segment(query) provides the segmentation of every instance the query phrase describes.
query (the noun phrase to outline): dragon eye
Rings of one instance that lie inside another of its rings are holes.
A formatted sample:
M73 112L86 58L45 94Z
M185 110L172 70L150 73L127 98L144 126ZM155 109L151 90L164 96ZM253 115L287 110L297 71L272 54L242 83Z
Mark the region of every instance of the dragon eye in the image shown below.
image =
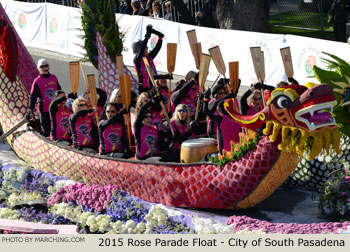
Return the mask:
M291 102L290 99L286 98L288 97L282 96L278 98L277 103L278 107L281 108L285 108L289 107Z

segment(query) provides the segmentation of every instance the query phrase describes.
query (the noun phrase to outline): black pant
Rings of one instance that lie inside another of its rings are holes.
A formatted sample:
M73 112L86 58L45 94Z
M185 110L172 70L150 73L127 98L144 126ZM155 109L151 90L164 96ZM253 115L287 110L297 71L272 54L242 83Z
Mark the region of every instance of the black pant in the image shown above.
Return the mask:
M347 42L346 37L346 23L334 23L333 26L334 33L336 41L343 42Z
M50 135L51 124L49 112L40 112L39 115L40 122L41 126L41 130L42 130L44 136L47 137Z

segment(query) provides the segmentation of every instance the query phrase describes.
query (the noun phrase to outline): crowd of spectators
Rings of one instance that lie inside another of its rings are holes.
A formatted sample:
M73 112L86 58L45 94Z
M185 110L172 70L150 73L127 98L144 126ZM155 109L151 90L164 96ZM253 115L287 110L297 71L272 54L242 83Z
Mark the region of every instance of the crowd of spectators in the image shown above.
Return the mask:
M182 17L181 13L178 11L174 5L174 0L121 0L117 7L116 12L122 14L136 15L153 17L154 18L162 18L167 20L186 23ZM194 19L194 24L201 26L210 27L214 28L218 27L215 17L216 5L216 1L212 0L184 0L183 2L187 7L189 12Z

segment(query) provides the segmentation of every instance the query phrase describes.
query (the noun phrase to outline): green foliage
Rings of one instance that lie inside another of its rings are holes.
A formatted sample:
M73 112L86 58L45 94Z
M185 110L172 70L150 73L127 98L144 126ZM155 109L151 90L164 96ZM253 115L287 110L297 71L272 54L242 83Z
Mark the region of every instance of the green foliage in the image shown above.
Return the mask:
M106 46L107 52L111 60L114 62L116 61L116 56L120 54L123 50L123 44L124 34L120 33L118 24L115 18L115 8L114 1L106 0L97 1L91 0L85 0L82 9L82 25L84 33L83 38L85 42L83 47L86 51L85 58L89 60L93 64L95 68L98 68L97 56L98 54L96 42L96 32L98 32L102 35L103 39L103 44Z
M342 99L344 95L346 88L350 88L350 66L347 62L336 56L328 53L323 53L327 55L332 59L323 59L326 64L327 62L327 70L319 68L315 65L313 69L315 76L321 83L326 83L332 86L334 90L338 89L343 91L333 93L335 98L337 102L334 108L333 112L335 116L336 121L339 126L341 132L346 135L350 136L350 106L342 106L343 102Z
M256 144L260 140L261 136L259 133L255 138L249 138L249 137L243 140L241 144L237 144L233 146L232 151L226 151L224 150L222 155L216 155L213 157L209 157L209 161L219 166L220 167L225 164L229 162L233 162L239 159L244 156L247 152L255 148Z

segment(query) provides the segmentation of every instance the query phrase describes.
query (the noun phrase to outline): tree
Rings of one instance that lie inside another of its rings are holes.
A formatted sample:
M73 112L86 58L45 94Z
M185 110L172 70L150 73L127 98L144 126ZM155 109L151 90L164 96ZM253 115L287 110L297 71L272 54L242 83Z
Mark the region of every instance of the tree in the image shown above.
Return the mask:
M229 29L249 31L262 32L269 32L269 12L270 8L271 0L217 0L216 13L218 24L220 29Z

